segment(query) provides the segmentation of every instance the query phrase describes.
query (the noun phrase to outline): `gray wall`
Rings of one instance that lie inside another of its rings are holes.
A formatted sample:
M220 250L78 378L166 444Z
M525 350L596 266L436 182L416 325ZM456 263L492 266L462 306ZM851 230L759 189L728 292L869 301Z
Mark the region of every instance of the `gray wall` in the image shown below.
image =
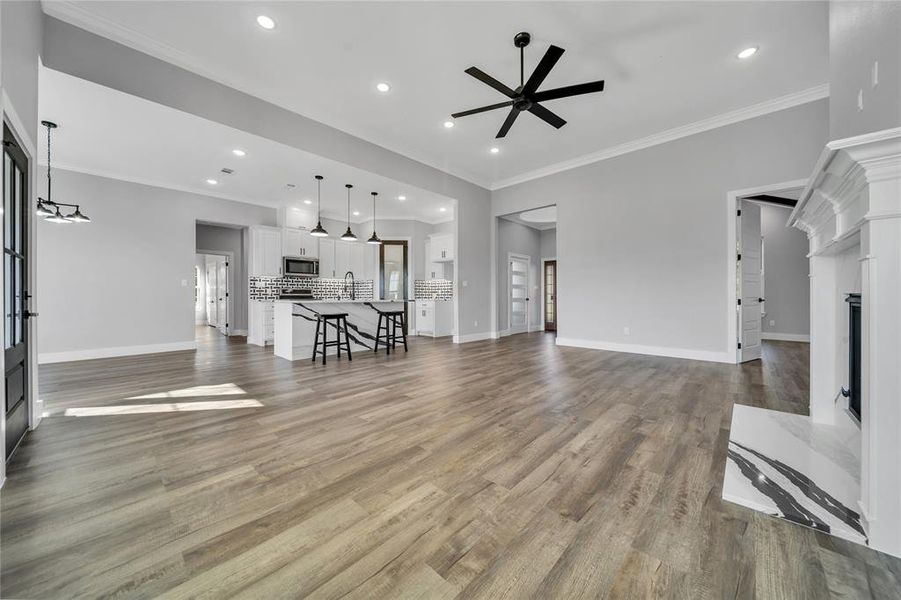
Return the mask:
M556 257L556 229L549 229L545 230L542 230L540 234L540 254L541 258L552 258Z
M828 129L827 100L821 100L709 131L493 192L493 211L512 212L545 204L548 197L558 198L559 337L597 344L622 344L716 353L722 360L731 348L727 348L727 195L729 191L806 178L825 143ZM625 334L624 327L631 327L631 336Z
M541 244L541 238L539 230L498 217L497 287L498 291L498 331L505 331L508 327L508 253L512 253L531 256L530 287L530 320L532 329L540 328L540 281L538 277L540 270Z
M214 250L232 252L235 260L231 266L231 276L229 296L232 303L232 310L230 326L231 331L247 331L248 298L247 281L248 283L247 250L244 244L245 235L243 229L202 224L197 224L195 232L195 245L197 251Z
M50 17L45 17L44 64L50 68L180 110L374 173L455 199L457 203L456 214L459 225L458 251L460 335L488 335L490 330L490 224L490 192L486 189L381 147L140 52Z
M795 228L786 227L786 222L791 209L761 204L761 233L764 239L765 253L765 301L766 314L763 319L763 332L796 335L809 335L810 315L810 289L808 251L808 240L806 234ZM775 320L775 325L770 325L771 320Z
M38 284L41 291L37 299L41 320L38 342L41 354L187 342L194 340L193 268L195 260L195 229L197 220L237 225L275 225L276 210L204 196L54 169L54 188L72 202L80 202L83 211L92 218L92 223L81 225L59 225L40 220L38 224Z
M831 1L829 11L830 102L830 140L839 139L889 128L901 126L901 3L894 1L877 2L871 1ZM878 61L879 84L874 88L871 83L871 71L874 61ZM864 110L858 110L857 99L859 90L863 90Z
M38 121L38 62L43 40L43 14L39 2L29 0L18 2L0 2L0 73L2 77L0 84L12 102L15 112L22 121L27 133L33 143L37 143Z

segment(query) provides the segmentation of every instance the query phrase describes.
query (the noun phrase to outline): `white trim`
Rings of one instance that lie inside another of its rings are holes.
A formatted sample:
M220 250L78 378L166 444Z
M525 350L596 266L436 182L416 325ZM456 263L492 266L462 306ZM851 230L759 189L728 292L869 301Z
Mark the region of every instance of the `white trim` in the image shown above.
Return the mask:
M235 329L237 330L232 330L229 332L229 336L247 336L247 330L245 329Z
M546 297L545 288L545 276L546 262L553 261L557 261L556 255L553 257L543 257L540 259L541 265L541 271L539 274L541 299L540 297L540 307L541 313L540 317L541 331L546 331L546 312L545 301ZM555 285L557 282L557 273L555 269ZM555 306L555 318L557 311Z
M495 182L489 187L492 191L576 168L700 133L826 98L830 95L828 83L789 94L657 133L595 152L546 166Z
M723 363L734 363L733 356L728 352L721 352L697 350L679 348L650 346L593 340L557 337L555 342L559 346L565 346L646 355L666 357Z
M761 194L785 189L803 187L807 185L807 179L799 179L790 181L731 191L727 192L726 205L726 222L727 284L726 311L727 329L726 351L734 357L731 362L740 363L740 352L737 346L738 338L737 315L737 247L738 237L736 215L739 199L746 196Z
M104 358L150 354L179 351L196 350L196 341L179 342L131 346L112 347L60 352L39 353L39 364L44 364Z
M235 321L235 302L231 299L234 293L232 281L235 281L235 272L237 265L234 251L226 250L195 249L195 258L199 255L225 256L227 264L226 299L226 319L225 336L232 335L230 326L229 325ZM216 224L201 223L195 222L195 246L196 244L196 224L216 226ZM196 315L196 303L192 308L192 313ZM218 323L216 328L218 329Z
M0 94L2 94L2 107L3 115L8 119L14 134L24 146L24 150L29 156L29 162L36 165L37 148L34 140L32 140L24 123L18 115L11 100L5 90L0 90Z
M496 339L498 336L497 332L481 332L462 335L453 335L453 343L457 344L473 342L491 339Z
M761 339L765 340L784 341L803 342L808 343L810 342L810 338L809 334L795 334L761 331Z

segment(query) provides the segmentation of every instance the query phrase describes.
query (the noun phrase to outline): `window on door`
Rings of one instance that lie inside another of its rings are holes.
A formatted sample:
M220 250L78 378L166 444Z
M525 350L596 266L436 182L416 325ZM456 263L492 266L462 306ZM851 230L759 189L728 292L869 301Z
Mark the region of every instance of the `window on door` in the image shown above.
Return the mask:
M556 260L544 262L544 319L546 331L557 331L557 288L556 281L557 271L556 267L557 265Z

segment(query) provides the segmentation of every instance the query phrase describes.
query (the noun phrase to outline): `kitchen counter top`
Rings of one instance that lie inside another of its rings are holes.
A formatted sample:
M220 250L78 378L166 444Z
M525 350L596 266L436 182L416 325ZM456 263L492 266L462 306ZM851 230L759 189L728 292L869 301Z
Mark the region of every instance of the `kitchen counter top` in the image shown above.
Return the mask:
M376 299L339 300L337 299L276 299L275 302L282 303L318 304L358 304L375 303L379 304L394 303L403 303L412 302L415 300L409 299L388 300Z

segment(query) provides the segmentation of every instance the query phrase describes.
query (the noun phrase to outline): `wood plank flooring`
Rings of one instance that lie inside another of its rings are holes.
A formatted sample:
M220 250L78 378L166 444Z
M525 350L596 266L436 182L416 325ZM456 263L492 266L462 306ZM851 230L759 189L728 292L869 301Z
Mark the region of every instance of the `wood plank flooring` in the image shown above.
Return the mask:
M765 361L738 366L556 347L551 334L537 333L463 345L413 337L409 354L355 354L353 362L290 363L237 339L226 340L204 329L198 351L42 366L41 383L48 416L14 456L0 500L0 595L4 598L136 597L191 598L763 598L899 598L901 560L723 502L720 497L732 405L742 403L803 413L806 409L807 345L781 342L765 343ZM64 416L67 409L109 406L110 415ZM230 408L234 400L257 400L262 406ZM192 410L210 402L222 402L217 410Z

